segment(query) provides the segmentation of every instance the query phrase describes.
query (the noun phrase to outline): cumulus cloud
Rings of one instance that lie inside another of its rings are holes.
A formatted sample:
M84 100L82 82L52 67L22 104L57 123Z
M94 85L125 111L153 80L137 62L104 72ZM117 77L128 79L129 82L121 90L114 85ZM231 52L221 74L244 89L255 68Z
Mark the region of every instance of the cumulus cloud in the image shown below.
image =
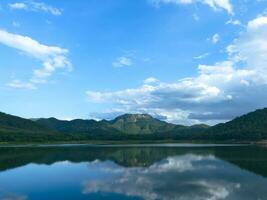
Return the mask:
M200 3L206 5L207 5L213 9L214 10L222 9L227 11L229 14L233 14L233 7L229 0L148 0L151 2L155 5L158 6L160 4L164 4L162 3L169 4L178 4L176 5L185 4Z
M48 13L54 15L61 15L62 13L63 12L59 9L52 6L46 4L42 2L28 1L25 1L21 2L17 2L8 4L9 8L15 10L21 10L37 12L43 12Z
M118 57L112 64L114 67L118 67L131 66L133 63L131 58L124 56L120 56L122 57Z
M248 24L248 28L251 29L257 29L262 26L267 25L267 17L265 16L261 16L257 18L254 18L256 19L250 21Z
M237 116L266 106L267 93L262 92L267 90L267 41L266 37L267 33L267 25L261 16L248 22L247 26L243 33L226 48L228 55L228 59L224 61L218 62L213 65L198 65L198 76L181 79L171 83L167 83L159 81L155 84L145 84L140 87L111 92L87 91L88 100L92 102L111 103L114 107L119 108L128 112L143 112L165 116L168 122L193 124L194 123L207 123L212 124L229 120Z
M47 80L56 70L60 69L64 69L71 70L71 64L66 55L69 51L56 46L49 46L42 44L35 40L29 37L11 33L0 29L0 43L9 47L16 49L25 54L38 60L42 63L42 68L34 70L32 78L28 82L24 83L18 80L14 80L10 83L8 85L15 88L26 88L31 89L36 88L37 83L38 84L47 82Z

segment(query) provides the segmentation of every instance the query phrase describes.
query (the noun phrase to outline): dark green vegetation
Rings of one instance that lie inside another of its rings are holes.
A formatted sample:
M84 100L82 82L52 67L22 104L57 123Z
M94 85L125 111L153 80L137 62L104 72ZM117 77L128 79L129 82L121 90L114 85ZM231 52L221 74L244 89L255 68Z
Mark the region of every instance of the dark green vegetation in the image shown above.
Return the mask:
M267 139L267 107L237 118L229 122L210 127L202 124L200 125L188 126L176 125L161 121L145 114L127 114L120 116L115 119L110 121L104 120L100 121L90 120L80 120L64 121L53 118L29 120L2 113L0 113L0 142L50 142L65 141L63 142L74 141L103 140L123 141L121 140L159 140L205 140L209 141L240 140L256 140Z
M227 137L230 139L238 138L241 139L266 139L267 137L267 108L263 108L265 109L257 110L254 112L249 113L240 117L238 117L231 121L223 124L219 124L210 128L206 133L209 135L212 134L216 136L214 137L220 139Z
M52 130L48 128L30 120L10 115L3 113L0 112L0 142L11 142L32 141L40 142L45 141L59 141L66 136L64 133L60 133L54 130Z

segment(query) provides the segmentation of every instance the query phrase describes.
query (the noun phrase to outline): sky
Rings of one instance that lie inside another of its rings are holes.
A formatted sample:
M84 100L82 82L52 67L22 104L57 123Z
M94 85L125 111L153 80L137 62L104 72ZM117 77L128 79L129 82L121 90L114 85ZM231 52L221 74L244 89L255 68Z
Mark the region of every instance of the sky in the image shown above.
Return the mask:
M27 118L52 117L68 120L76 118L91 119L111 119L124 113L146 113L162 120L178 124L196 124L201 123L214 124L227 121L246 113L267 106L267 0L261 0L86 0L66 0L62 1L46 0L0 0L0 111Z

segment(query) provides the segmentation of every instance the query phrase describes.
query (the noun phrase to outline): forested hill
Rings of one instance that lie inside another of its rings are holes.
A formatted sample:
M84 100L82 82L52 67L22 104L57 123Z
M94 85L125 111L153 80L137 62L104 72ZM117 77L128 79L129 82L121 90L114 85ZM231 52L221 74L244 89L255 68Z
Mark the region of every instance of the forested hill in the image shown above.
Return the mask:
M216 136L215 138L229 138L250 139L258 139L267 138L267 108L263 108L265 109L260 109L255 111L236 118L233 120L226 123L216 125L212 127L207 130L207 134L211 135L211 134Z
M45 126L39 124L30 120L19 117L18 117L0 112L0 142L10 142L31 141L50 141L59 140L66 136L62 133L60 133L54 130L52 130Z
M22 130L32 132L46 132L50 130L46 127L34 122L30 120L18 117L0 112L0 130L6 130L11 131Z
M219 124L211 127L202 124L192 126L174 125L154 118L146 114L126 114L118 117L110 121L104 120L100 121L90 120L84 120L78 119L70 121L59 120L55 118L29 120L3 113L0 113L0 142L30 142L34 141L38 142L53 141L61 141L98 140L132 140L136 139L141 140L162 140L166 139L183 140L250 140L267 139L267 108L266 108L238 117L233 120L223 124Z

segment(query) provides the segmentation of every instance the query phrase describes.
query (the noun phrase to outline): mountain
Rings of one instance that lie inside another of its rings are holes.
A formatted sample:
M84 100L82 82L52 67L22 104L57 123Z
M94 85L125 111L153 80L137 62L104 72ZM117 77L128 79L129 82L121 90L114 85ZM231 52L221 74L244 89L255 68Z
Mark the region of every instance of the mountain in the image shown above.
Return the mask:
M151 116L147 114L125 114L120 116L109 122L109 124L117 130L123 133L128 134L153 134L157 133L166 132L174 129L176 125L172 124L156 119Z
M147 114L124 114L110 121L104 120L100 121L90 120L84 120L78 119L70 121L59 120L55 118L49 118L47 119L43 118L34 120L35 122L41 125L49 128L56 131L65 133L70 134L88 134L92 135L107 134L136 135L148 135L163 134L167 133L172 134L177 134L187 132L194 132L204 130L209 126L205 125L200 125L188 126L176 125L169 123L156 119L151 116Z
M50 138L54 140L58 140L64 136L64 134L56 132L57 131L52 130L47 127L34 122L31 120L25 119L11 115L0 112L0 142L9 141L15 141L13 142L25 140L26 141L42 141L43 139L48 140Z
M105 120L99 121L78 119L70 121L59 120L55 118L43 118L31 120L21 118L3 113L0 113L0 142L37 142L60 141L72 141L95 140L164 140L168 139L177 140L210 140L217 141L226 140L252 140L267 139L267 108L265 108L236 118L231 121L210 127L204 124L190 126L176 125L172 124L156 119L149 115L145 114L125 114L109 121Z
M267 108L263 108L265 109L260 109L255 111L236 118L234 120L224 123L216 125L210 128L206 131L206 134L211 135L213 138L218 139L223 139L221 138L228 139L266 139L267 137Z
M57 131L59 132L75 134L89 134L104 133L109 134L107 133L114 134L130 134L128 135L137 134L150 134L162 132L166 132L172 130L176 125L171 124L159 120L154 118L149 115L145 114L125 114L118 117L113 120L109 121L105 120L100 121L90 120L84 120L78 119L70 121L59 120L55 118L49 118L47 119L43 118L34 120L35 122L41 125Z

